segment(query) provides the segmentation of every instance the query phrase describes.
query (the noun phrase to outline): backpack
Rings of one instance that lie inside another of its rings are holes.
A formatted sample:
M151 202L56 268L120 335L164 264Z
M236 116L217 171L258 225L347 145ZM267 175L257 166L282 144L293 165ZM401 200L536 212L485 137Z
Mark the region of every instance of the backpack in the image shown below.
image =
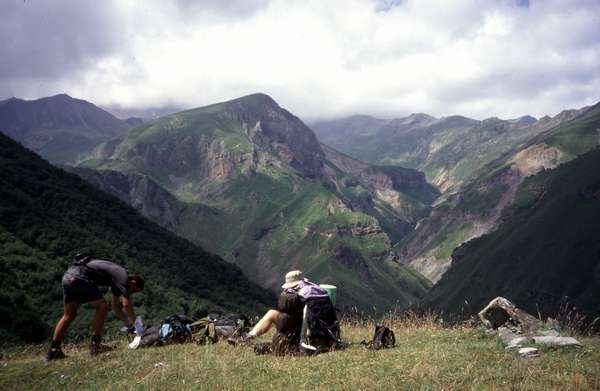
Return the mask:
M370 348L368 349L378 350L382 348L390 348L395 346L395 336L393 331L387 327L382 325L376 325L374 335L371 341L368 342L364 341L360 342Z
M159 340L161 344L179 343L183 343L191 340L192 336L190 325L193 321L189 318L183 315L172 315L163 320L159 330Z
M213 344L217 342L219 337L216 330L214 321L208 317L204 317L190 324L191 336L192 340L198 344L202 345L210 343Z
M146 329L141 336L140 344L138 344L138 348L148 347L155 346L160 343L159 335L161 324L156 324Z
M340 328L336 313L330 298L328 297L313 298L305 301L305 314L304 319L308 345L317 348L318 351L325 351L336 345L340 342ZM306 337L303 342L303 347L306 346Z
M250 330L251 322L246 315L233 313L225 314L209 313L207 318L213 322L215 327L216 333L220 336L226 338L239 335Z

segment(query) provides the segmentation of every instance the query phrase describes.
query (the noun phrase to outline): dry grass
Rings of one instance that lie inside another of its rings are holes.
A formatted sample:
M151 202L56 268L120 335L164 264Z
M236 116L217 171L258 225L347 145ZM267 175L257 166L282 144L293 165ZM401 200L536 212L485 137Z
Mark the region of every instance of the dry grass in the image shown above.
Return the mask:
M411 315L401 318L391 316L383 321L396 332L397 348L372 352L358 342L371 338L374 327L372 320L345 321L343 328L345 338L354 344L347 350L310 357L288 357L256 356L249 347L231 347L223 343L210 346L198 346L191 344L127 351L124 341L113 341L119 349L94 359L87 357L85 346L68 345L65 350L70 357L64 361L47 364L42 361L44 346L29 346L20 351L13 349L3 350L0 366L0 389L155 389L159 390L184 389L236 390L241 389L287 389L364 390L368 389L427 390L587 390L600 389L600 339L593 337L582 338L583 348L560 349L540 348L541 357L533 359L522 359L513 351L507 353L494 335L466 325L444 328L435 316L420 316ZM159 361L164 367L154 367Z

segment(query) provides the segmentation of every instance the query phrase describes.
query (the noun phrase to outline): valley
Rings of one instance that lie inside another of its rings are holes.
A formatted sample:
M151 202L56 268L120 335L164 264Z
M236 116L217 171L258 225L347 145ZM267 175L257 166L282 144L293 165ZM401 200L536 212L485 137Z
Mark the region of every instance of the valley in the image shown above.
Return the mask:
M512 120L492 118L480 121L458 116L437 118L421 113L389 121L360 115L308 125L264 94L255 94L146 121L133 119L112 125L111 131L92 130L89 118L84 125L74 122L66 132L42 118L69 118L61 104L90 110L100 118L97 106L62 95L38 100L46 103L40 115L14 109L28 101L2 101L0 108L11 107L13 114L0 111L3 129L16 129L19 122L22 130L7 132L55 163L70 163L60 166L139 211L146 218L238 267L251 281L274 293L279 289L281 278L290 269L302 269L312 280L339 286L340 308L374 314L421 305L448 312L466 311L459 298L469 297L471 312L499 290L480 288L474 281L485 281L486 271L474 278L457 265L478 251L475 243L487 243L512 222L515 207L532 179L563 168L564 164L596 148L600 139L600 105L565 111L556 116L537 119L527 116ZM23 118L30 121L41 118L51 143L66 143L56 151L71 151L61 159L45 144L31 143L38 138ZM568 290L560 283L557 289L540 286L524 296L504 284L507 295L514 291L515 301L542 300L536 290L553 291L558 298ZM495 239L487 251L491 260L498 249L514 246ZM492 269L483 261L469 260L469 270ZM547 314L559 305L557 299L544 301ZM15 236L15 230L4 225L6 239ZM565 247L570 247L575 238L563 237ZM91 142L75 142L83 137Z
M152 121L100 146L73 170L102 188L128 201L148 217L205 248L240 266L251 279L275 291L287 270L299 268L314 280L340 286L343 291L339 304L379 312L416 303L431 284L410 268L395 261L393 245L411 231L417 220L426 216L439 193L420 172L402 167L369 165L322 146L313 133L303 122L264 94L256 94L234 100L175 114Z

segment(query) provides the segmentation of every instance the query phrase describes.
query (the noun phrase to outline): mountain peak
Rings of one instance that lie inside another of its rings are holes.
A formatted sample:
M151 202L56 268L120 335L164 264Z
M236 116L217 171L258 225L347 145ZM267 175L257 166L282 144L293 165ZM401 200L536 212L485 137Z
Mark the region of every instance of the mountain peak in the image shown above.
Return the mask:
M37 101L46 101L63 102L61 103L70 102L81 102L90 103L86 101L81 99L74 98L69 95L65 93L61 93L48 97L46 97L38 99Z
M107 112L84 100L72 98L65 93L33 100L23 100L14 98L4 101L0 105L0 128L2 132L20 142L25 146L39 152L47 159L55 163L74 162L80 154L90 150L94 145L121 134L131 126L119 120Z
M51 98L62 98L73 99L72 97L65 93L61 93L50 97Z
M536 118L530 115L525 115L520 117L512 119L509 119L508 122L518 125L525 125L523 126L531 125L538 121Z
M394 119L388 123L393 127L417 127L424 126L431 122L436 121L436 118L424 113L413 113L406 117Z
M409 118L416 121L426 121L435 120L436 118L425 113L413 113L408 116L408 118Z
M0 101L0 105L9 103L14 102L21 102L24 100L15 97L11 97Z
M553 118L562 122L563 121L571 120L572 119L579 114L579 110L572 109L568 109L562 111L557 115Z
M254 93L249 95L243 96L223 103L229 104L233 104L237 103L255 105L259 104L261 105L265 105L279 107L276 101L268 95L264 93Z

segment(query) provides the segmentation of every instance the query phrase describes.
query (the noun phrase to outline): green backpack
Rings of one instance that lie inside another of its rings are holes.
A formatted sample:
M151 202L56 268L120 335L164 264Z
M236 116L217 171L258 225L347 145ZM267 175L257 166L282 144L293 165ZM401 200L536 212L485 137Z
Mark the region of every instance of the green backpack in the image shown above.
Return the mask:
M204 317L190 324L190 327L192 335L192 340L200 345L204 345L209 343L213 344L218 341L218 337L214 322L208 318Z

